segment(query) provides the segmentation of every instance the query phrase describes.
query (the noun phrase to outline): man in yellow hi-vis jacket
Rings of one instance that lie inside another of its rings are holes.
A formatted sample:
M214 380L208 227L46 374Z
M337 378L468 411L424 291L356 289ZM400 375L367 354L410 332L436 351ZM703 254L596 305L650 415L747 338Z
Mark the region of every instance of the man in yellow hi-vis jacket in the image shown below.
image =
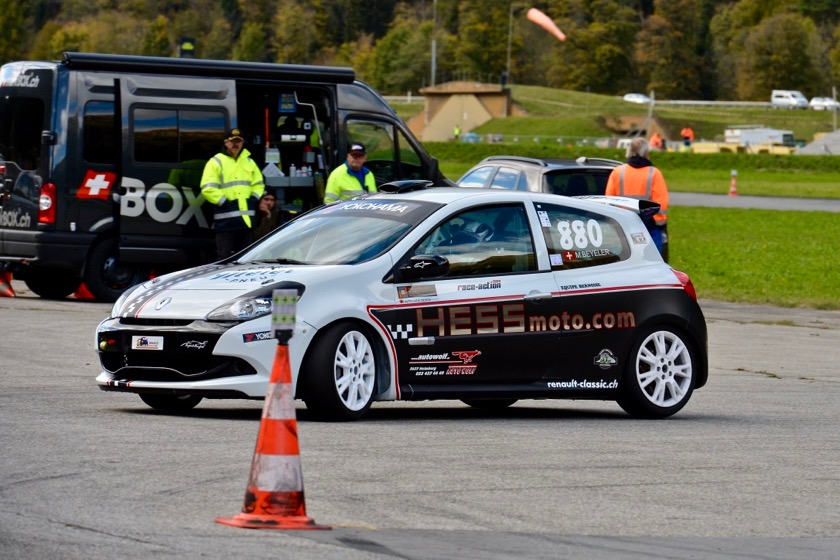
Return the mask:
M216 235L217 258L221 259L229 257L249 245L253 241L251 231L255 213L259 200L265 189L262 173L250 156L250 152L243 147L244 140L239 129L235 128L227 132L224 140L225 152L221 152L212 157L205 166L201 181L201 192L205 199L214 206L213 228Z

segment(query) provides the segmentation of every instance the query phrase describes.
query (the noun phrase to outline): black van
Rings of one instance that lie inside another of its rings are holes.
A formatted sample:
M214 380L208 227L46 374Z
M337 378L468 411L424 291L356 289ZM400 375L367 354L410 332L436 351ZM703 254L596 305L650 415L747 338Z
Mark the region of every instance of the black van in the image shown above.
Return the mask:
M200 194L199 183L205 162L222 148L223 131L238 126L246 136L246 146L287 211L302 211L320 204L326 175L344 161L348 142L364 142L368 153L368 165L379 184L405 178L444 182L436 161L428 155L389 105L348 68L78 53L65 53L62 62L13 62L0 67L0 263L41 297L64 298L78 289L82 282L99 301L113 301L128 287L162 272L213 261L215 257L211 224L212 210Z

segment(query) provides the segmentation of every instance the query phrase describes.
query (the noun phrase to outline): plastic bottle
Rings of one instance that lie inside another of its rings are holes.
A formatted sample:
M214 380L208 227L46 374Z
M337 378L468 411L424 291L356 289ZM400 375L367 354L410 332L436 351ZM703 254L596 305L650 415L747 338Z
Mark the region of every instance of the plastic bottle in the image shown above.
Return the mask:
M289 169L290 173L290 177L297 177L298 175L297 169L295 165L296 164L291 164Z

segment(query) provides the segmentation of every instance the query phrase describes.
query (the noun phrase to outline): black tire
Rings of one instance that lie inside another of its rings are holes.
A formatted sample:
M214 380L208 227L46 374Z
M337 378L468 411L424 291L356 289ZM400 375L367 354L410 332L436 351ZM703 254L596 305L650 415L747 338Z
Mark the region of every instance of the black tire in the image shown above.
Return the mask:
M193 395L173 395L151 394L139 394L141 400L150 407L157 410L174 413L185 412L193 409L202 401L202 397Z
M43 268L31 268L26 271L24 278L24 282L30 290L39 296L46 299L64 299L75 292L81 284L81 278L66 270Z
M486 410L499 410L507 408L514 404L518 399L513 398L501 399L495 399L490 398L486 399L460 399L463 403L471 407Z
M359 326L349 323L340 323L331 327L321 335L310 352L301 373L303 377L303 398L308 409L317 420L346 421L359 419L365 415L369 409L376 393L377 351L370 334Z
M629 354L617 403L629 414L637 418L664 418L674 414L683 408L692 395L696 380L693 369L697 363L693 346L682 332L669 326L661 326L642 331Z
M84 275L84 281L89 291L98 301L107 302L115 302L125 290L148 279L148 273L146 267L132 263L123 263L119 261L119 250L117 240L113 238L105 238L98 242L89 252Z

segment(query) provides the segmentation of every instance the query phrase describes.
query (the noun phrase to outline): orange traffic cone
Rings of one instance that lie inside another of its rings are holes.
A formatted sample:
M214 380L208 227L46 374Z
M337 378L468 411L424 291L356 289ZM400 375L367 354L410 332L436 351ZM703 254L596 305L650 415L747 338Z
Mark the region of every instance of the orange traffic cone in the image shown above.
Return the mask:
M288 347L282 340L277 347L265 403L248 485L246 491L242 513L228 518L218 517L215 522L242 528L307 530L332 528L315 524L314 520L306 515L293 392L289 362Z
M730 183L729 196L736 196L738 195L736 182L737 172L736 170L731 170L731 179Z
M74 298L81 300L96 300L95 296L91 293L84 282L80 286L74 293Z
M8 272L0 272L0 297L17 297L11 284L12 278L12 274Z

